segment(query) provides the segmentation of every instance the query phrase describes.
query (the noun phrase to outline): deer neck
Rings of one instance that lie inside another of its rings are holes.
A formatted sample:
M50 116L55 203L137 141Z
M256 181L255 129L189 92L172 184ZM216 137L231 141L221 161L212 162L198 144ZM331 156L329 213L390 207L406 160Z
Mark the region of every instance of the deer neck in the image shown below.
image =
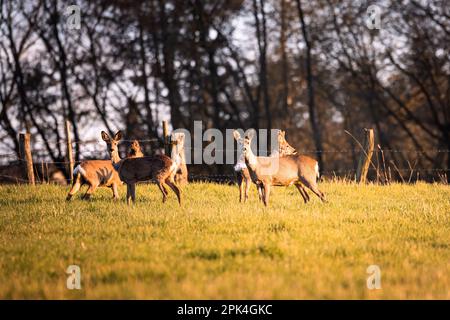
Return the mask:
M238 159L237 163L245 163L245 154L243 153L241 153Z
M177 166L178 166L185 163L185 160L184 149L177 146L176 146L172 149L171 156L172 160L174 161Z
M257 163L257 158L253 152L252 152L250 148L245 154L245 162L248 167L253 171L257 170L256 169Z
M287 141L283 141L285 142L280 143L278 153L277 155L280 156L284 156L296 154L298 152L292 146L287 143Z
M120 163L122 160L119 155L117 148L116 150L111 151L111 158L113 166L116 170L118 170L120 166Z
M184 148L180 148L179 152L178 153L179 158L180 156L181 163L185 163L186 162L185 159L185 155Z

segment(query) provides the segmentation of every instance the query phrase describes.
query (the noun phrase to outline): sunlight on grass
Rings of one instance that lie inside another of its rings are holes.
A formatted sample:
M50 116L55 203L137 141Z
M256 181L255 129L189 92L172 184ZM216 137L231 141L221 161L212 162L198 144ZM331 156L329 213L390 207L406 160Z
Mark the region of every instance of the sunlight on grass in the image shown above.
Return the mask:
M252 187L250 200L245 205L238 202L238 190L236 186L196 183L185 187L183 191L183 207L179 207L174 195L170 194L166 204L162 204L160 191L153 185L139 185L137 189L137 203L130 208L124 202L125 188L121 188L121 201L113 202L110 189L99 189L90 201L81 201L78 194L71 203L64 201L68 188L53 186L0 186L0 298L85 298L216 299L221 298L258 299L347 298L351 299L450 298L450 187L436 184L378 186L374 185L360 186L349 183L322 183L321 187L331 202L324 204L314 197L306 206L295 188L275 188L269 209L257 201L256 189ZM366 268L373 264L380 265L382 276L382 290L368 290L366 286ZM82 290L67 290L65 269L72 264L81 266Z

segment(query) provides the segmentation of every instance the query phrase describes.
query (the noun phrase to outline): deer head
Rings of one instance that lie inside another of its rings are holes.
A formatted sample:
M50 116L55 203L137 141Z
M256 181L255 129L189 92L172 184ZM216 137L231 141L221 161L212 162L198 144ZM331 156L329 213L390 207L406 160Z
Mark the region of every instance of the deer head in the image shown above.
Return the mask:
M239 132L240 131L234 130L233 132L233 136L236 141L237 141L237 145L238 157L236 165L234 167L235 171L239 172L240 171L246 168L245 161L245 156L243 152L243 140L244 140Z
M244 158L250 153L252 153L251 148L251 141L255 135L255 131L252 129L246 133L245 137L243 139L239 131L235 130L233 132L234 139L237 141L238 147L238 151L241 152L241 153Z
M117 132L111 140L110 136L104 131L101 132L102 139L106 142L108 151L109 151L113 163L116 163L120 161L120 158L118 150L118 144L122 137L123 136L121 131Z
M136 152L141 150L139 142L137 140L133 140L130 147L131 150L136 153Z
M242 142L242 149L244 154L247 159L249 155L253 154L252 150L251 149L251 142L255 135L255 130L253 129L249 131L248 131Z
M279 154L280 156L296 154L297 152L295 148L294 148L286 141L285 136L285 131L281 130L279 130L278 133L278 140Z
M143 155L140 145L138 141L139 140L133 140L131 144L128 156L131 157L142 157Z
M255 130L253 129L246 133L245 137L240 139L242 153L246 164L248 167L248 165L252 167L256 164L256 157L254 153L252 152L251 147L251 142L255 135Z

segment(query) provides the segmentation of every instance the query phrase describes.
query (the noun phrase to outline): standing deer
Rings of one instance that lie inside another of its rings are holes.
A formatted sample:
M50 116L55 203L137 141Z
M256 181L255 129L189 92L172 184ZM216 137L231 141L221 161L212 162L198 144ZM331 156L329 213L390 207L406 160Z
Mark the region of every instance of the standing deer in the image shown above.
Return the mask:
M131 158L121 159L118 150L118 144L122 137L122 132L118 131L111 140L107 132L101 131L102 138L106 143L110 154L113 167L116 171L121 179L127 186L127 203L135 202L135 186L137 182L155 179L158 186L163 196L162 202L165 203L168 193L166 186L167 185L173 190L177 197L179 203L181 206L181 193L174 181L174 177L179 164L166 155L158 155L151 157Z
M254 131L250 131L245 138L241 140L242 152L244 155L245 163L249 171L250 176L253 182L261 189L264 206L268 206L271 186L288 186L293 184L297 187L306 204L310 200L309 196L303 186L305 186L318 196L324 203L326 200L324 194L318 189L317 182L319 175L319 169L317 161L309 157L301 155L289 155L281 157L276 156L266 157L257 157L251 149L251 141L254 136Z
M89 188L82 198L88 200L98 187L104 186L112 188L113 195L113 199L119 199L118 186L123 184L118 174L114 169L110 160L87 160L80 163L74 170L74 181L70 190L66 198L69 201L79 190L84 184L88 184ZM129 150L128 157L144 157L139 144L139 143L136 139L131 145Z
M237 163L234 167L236 173L240 194L240 202L244 201L245 203L248 198L248 193L250 188L251 182L251 177L248 169L245 163L245 156L242 151ZM278 149L270 156L283 156L296 154L297 152L293 147L289 145L285 138L285 131L279 130L277 140L278 138ZM243 144L243 140L239 132L235 130L233 133L233 135L238 144L238 148L242 150ZM262 189L257 185L259 199L262 200Z

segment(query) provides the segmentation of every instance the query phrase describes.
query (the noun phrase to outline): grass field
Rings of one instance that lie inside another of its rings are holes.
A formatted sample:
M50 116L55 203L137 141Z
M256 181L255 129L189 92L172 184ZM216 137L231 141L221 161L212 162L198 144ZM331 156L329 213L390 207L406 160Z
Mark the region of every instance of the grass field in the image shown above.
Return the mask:
M180 209L172 192L166 205L161 204L161 194L154 185L139 185L137 189L137 204L128 208L124 200L125 188L121 188L122 201L112 202L110 189L99 189L90 202L79 201L80 193L70 204L63 201L69 188L54 186L0 186L0 298L31 298L82 299L90 298L199 299L269 299L342 299L394 299L403 298L424 299L437 298L450 299L450 186L432 184L376 186L360 186L342 183L322 183L320 187L327 195L329 203L323 204L314 196L309 204L304 205L295 187L275 189L268 210L257 201L256 190L252 187L251 199L245 204L238 204L238 190L236 186L194 183L184 187L184 205ZM81 267L81 290L67 290L65 268L74 264ZM367 267L374 264L381 268L381 290L369 290L366 285Z

